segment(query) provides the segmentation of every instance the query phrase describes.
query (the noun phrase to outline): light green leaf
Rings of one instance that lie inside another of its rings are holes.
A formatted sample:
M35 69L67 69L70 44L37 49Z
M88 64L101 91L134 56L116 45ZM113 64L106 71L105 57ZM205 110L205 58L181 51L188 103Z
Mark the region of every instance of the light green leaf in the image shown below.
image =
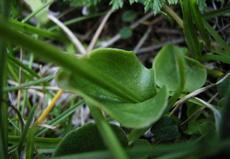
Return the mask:
M44 0L46 1L42 0L24 0L28 5L32 11L32 12L36 12L45 5L49 2L53 0ZM35 17L36 17L38 21L42 24L47 22L48 20L48 6L46 7L40 11L39 12Z
M187 49L183 48L180 48L172 45L168 45L161 49L161 50L156 57L154 61L153 67L155 75L156 84L160 87L166 86L167 87L169 91L175 92L180 86L180 69L184 69L185 73L185 82L184 91L186 92L190 92L199 88L205 83L206 77L206 71L203 65L202 65L197 61L193 59L187 58L186 57ZM181 54L185 61L185 68L181 68L179 67L183 67L178 64L179 63L178 59L179 54L180 56Z
M88 56L81 58L82 62L94 66L94 70L90 70L88 71L100 70L101 73L106 75L118 82L119 85L123 86L122 90L124 94L131 94L134 99L132 100L129 98L115 94L112 90L101 87L101 85L93 82L86 79L82 76L77 74L65 71L60 71L57 77L57 81L61 87L66 89L70 89L78 93L85 98L87 102L98 107L102 109L110 115L115 119L119 121L122 125L133 128L142 128L148 126L160 118L166 107L167 103L167 92L165 88L161 89L159 93L156 94L155 84L152 69L148 69L143 66L138 60L136 56L131 52L121 50L113 49L98 49L89 54ZM106 77L104 80L107 81Z
M93 102L98 107L102 109L101 103L97 100L111 100L111 102L126 103L140 103L152 98L156 95L156 89L152 69L148 69L143 66L132 52L114 49L102 49L96 50L87 56L81 58L68 55L59 49L39 40L35 40L12 29L10 25L4 21L0 21L0 32L1 38L12 43L15 43L22 47L32 51L38 56L56 64L66 69L65 71L58 75L58 80L60 85L65 88L71 88L82 95L89 103ZM140 128L147 127L145 122L139 125ZM152 122L156 121L156 117L152 115L151 120ZM155 114L161 113L163 110L156 110ZM139 118L129 119L135 122ZM143 109L140 107L132 107L135 109ZM155 107L156 105L151 104L150 107ZM139 112L137 116L143 116ZM149 120L150 117L145 117ZM166 94L166 98L167 100L167 92ZM158 102L156 106L159 106ZM159 107L165 107L163 105Z
M167 106L167 91L165 87L164 86L157 94L157 95L150 99L143 102L137 103L113 103L104 101L100 102L103 103L105 111L109 113L113 118L119 121L123 125L127 127L138 128L146 127L150 125L160 119L160 118L163 114Z
M96 72L101 74L105 75L103 81L108 81L109 78L117 82L123 94L128 94L125 96L123 96L114 92L112 89L103 87L99 84L93 81L85 79L86 77L76 74L73 72L60 71L60 72L57 78L58 83L63 87L70 86L69 89L77 90L81 92L85 93L95 99L116 101L123 102L141 102L154 96L156 92L154 79L153 75L152 70L144 67L139 61L135 55L131 52L118 49L98 49L79 59L82 64L92 66L88 69L94 69L92 70L88 70L90 75L91 72ZM75 56L65 55L73 58L74 60Z
M198 89L204 85L206 81L207 75L207 73L205 67L200 63L198 61L191 58L186 58L186 75L185 90L183 91L190 92L191 92L197 89Z

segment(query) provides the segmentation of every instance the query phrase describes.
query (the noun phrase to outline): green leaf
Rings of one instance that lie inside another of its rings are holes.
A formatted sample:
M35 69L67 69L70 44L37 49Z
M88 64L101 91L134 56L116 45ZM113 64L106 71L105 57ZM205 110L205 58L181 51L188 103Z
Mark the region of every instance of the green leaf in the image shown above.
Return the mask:
M201 14L198 7L197 0L192 0L190 1L191 5L191 9L193 17L194 22L200 34L200 36L205 43L209 45L210 43L208 33L204 25L204 19Z
M230 121L229 123L230 115L230 89L229 85L226 91L225 89L225 94L226 92L224 99L225 97L225 105L222 112L222 118L220 128L220 133L221 139L225 140L226 139L230 139ZM224 82L228 83L226 82L230 83L229 80L230 82L229 78L225 80L228 80Z
M106 145L105 145L101 136L95 124L89 123L91 124L87 124L82 127L76 129L67 134L64 138L59 144L56 149L54 156L61 156L65 155L74 154L85 152L100 150L104 150L106 149ZM119 140L123 146L127 146L128 144L127 138L123 130L119 127L115 125L110 125L117 136Z
M65 70L60 70L57 76L57 80L60 86L70 89L74 91L85 93L90 96L98 100L108 100L120 102L133 102L131 103L141 102L148 99L152 97L156 94L155 84L153 74L151 69L148 69L143 66L133 52L117 49L96 49L90 53L86 56L84 56L79 59L75 56L65 54L66 58L67 57L78 60L84 65L90 65L92 70L88 70L88 75L94 72L101 73L97 75L103 74L104 76L102 80L110 82L108 78L112 79L117 82L121 90L122 94L118 94L111 89L110 88L102 87L101 84L90 80L76 72L68 72ZM112 85L112 83L109 84Z
M112 8L115 10L120 8L123 7L123 3L124 4L123 0L111 0L110 3L111 6L112 4Z
M128 153L131 159L141 159L146 157L147 156L152 156L149 158L158 158L164 155L170 155L178 153L182 154L180 155L181 156L176 158L188 158L188 154L190 156L194 156L194 153L200 152L201 145L198 143L193 142L189 141L191 142L187 142L168 144L160 144L153 146L150 145L146 143L140 143L140 141L138 145L135 144L131 149L127 149L127 153ZM112 158L112 154L108 151L96 151L92 152L89 152L77 154L62 156L58 157L54 157L51 159L90 159L94 158L95 159L110 159Z
M34 139L34 143L32 144L35 144L37 149L39 150L43 150L48 149L52 151L53 151L61 140L61 138L49 138L45 137L47 138L41 137L35 137ZM21 136L10 136L12 135L8 136L9 140L9 144L17 145L21 139Z
M19 155L22 150L22 147L28 134L29 134L30 127L32 123L36 108L37 107L33 107L30 113L24 129L23 130L23 131L20 138L18 146L18 149Z
M7 68L7 45L5 41L1 39L0 44L0 61L1 65L0 70L0 124L1 126L0 131L0 158L8 158L8 137L7 139L8 133L8 103L4 102L8 100L8 95L5 93L3 93L3 86L7 84L8 77ZM7 19L9 15L10 11L10 5L12 1L5 0L1 0L0 3L0 14L2 15L3 19Z
M176 91L180 86L180 70L185 68L180 68L179 63L179 56L182 56L183 60L184 58L184 54L186 53L186 49L177 47L173 45L166 45L166 46L162 48L155 58L154 60L153 67L155 75L156 84L160 87L166 86L169 91Z
M60 72L57 77L57 81L61 87L66 89L70 89L78 93L84 97L87 102L98 107L102 109L123 125L128 127L137 128L141 128L146 127L154 122L160 118L166 107L167 103L167 92L165 88L163 88L156 94L155 84L152 69L147 69L139 62L137 58L133 53L121 50L113 49L98 49L89 54L89 56L80 59L86 63L90 63L90 65L94 66L94 69L99 70L104 74L112 78L125 88L121 91L126 94L130 94L131 92L135 100L131 100L128 98L123 97L117 94L108 89L106 89L97 84L92 82L77 74L73 72L61 71ZM90 73L93 70L89 70ZM106 78L103 80L107 80Z
M203 12L204 12L205 8L207 7L206 0L196 0L200 11Z
M186 57L186 74L185 91L187 92L191 92L201 87L205 84L207 77L207 72L205 68L201 63L194 59Z
M132 10L129 10L125 12L122 14L122 20L125 22L131 22L135 20L137 16L136 12Z
M126 39L130 38L132 36L133 32L131 28L127 27L124 27L120 29L119 33L121 36L121 38Z
M227 7L212 10L205 13L204 15L206 19L210 19L218 16L227 15L225 14L229 13L230 9L230 6L225 6Z
M26 145L26 159L30 159L33 158L33 155L35 147L34 143L35 143L34 139L35 137L34 135L36 130L36 126L35 128L34 126L30 128L27 135L27 139L26 142L27 140Z
M180 138L180 133L178 127L176 123L172 118L168 117L164 117L161 119L155 124L154 125L151 129L151 131L154 135L154 139L157 139L155 140L163 142L166 141L171 141L177 139L179 136Z
M207 54L203 56L203 59L207 61L218 61L222 62L226 64L230 64L230 56L229 55L221 54Z
M59 76L59 84L68 88L75 89L75 91L82 95L87 101L94 102L96 106L103 109L105 107L96 99L106 99L123 103L134 103L143 102L148 99L153 98L156 94L155 84L152 69L146 69L138 60L134 53L115 49L100 49L95 51L87 56L81 58L68 55L59 49L39 40L35 40L16 31L5 21L0 21L0 37L5 40L16 44L34 52L38 56L56 64L66 69L62 74L64 76ZM165 107L167 100L160 106L157 104L162 110L155 109L157 110L153 114L161 113ZM160 116L145 117L153 122ZM134 118L130 119L134 122L139 120L135 113ZM138 126L142 128L146 126L145 122ZM164 95L166 100L167 98L166 89ZM140 106L140 108L132 107L132 109L142 109ZM155 107L152 103L149 107ZM142 116L139 112L138 116Z
M196 27L194 25L194 21L192 13L192 9L190 1L184 0L182 3L183 18L184 26L184 35L185 33L186 42L190 51L195 58L199 58L201 54L202 48L198 38Z
M181 69L185 69L185 82L184 91L186 92L190 92L199 88L205 83L206 79L206 71L203 65L202 65L197 61L193 59L187 58L185 56L187 52L187 50L183 48L181 48L171 45L165 45L167 46L163 47L157 55L154 61L153 67L155 75L156 84L160 87L166 86L169 91L175 92L180 86L180 71ZM178 55L182 55L185 60L185 68L180 68L178 59Z
M123 125L127 127L136 128L140 128L147 127L153 123L159 120L162 115L167 107L167 91L165 87L163 87L157 94L157 95L143 102L137 103L115 103L104 101L100 102L105 104L104 109L108 114L109 114L115 119L117 120Z
M77 103L72 106L71 106L63 112L61 113L53 119L48 121L47 120L47 124L52 126L60 124L62 122L68 118L72 114L76 111L77 107L79 107L84 103L83 100L79 100ZM44 128L46 127L42 127L36 132L36 136L42 135L44 133L50 129Z
M222 97L226 96L228 92L229 89L230 91L230 77L229 75L226 79L217 86L219 95Z
M46 5L46 3L47 3L53 0L35 0L37 1L31 0L24 0L29 6L31 8L32 12L36 12L39 11L39 13L37 13L36 17L38 21L42 24L46 23L48 20L48 10L49 12L48 6L43 9L40 12L40 8L44 8L42 7Z
M217 42L219 46L217 47L219 48L212 48L214 49L210 51L217 52L219 54L221 54L230 55L230 47L221 36L208 22L204 20L203 22L205 27L209 33L210 35L213 39L213 40Z
M152 11L156 14L159 13L164 6L168 4L167 3L171 5L173 4L177 4L178 2L178 0L144 0L144 4L146 12L148 10L154 10Z
M204 136L211 132L214 132L215 128L214 122L210 121L212 120L206 119L200 119L198 120L194 120L190 122L189 122L187 130L185 132L186 134L191 135L197 135Z
M152 10L153 10L155 14L158 13L165 4L166 2L165 1L167 0L146 0L144 1L145 9L146 11L151 9Z

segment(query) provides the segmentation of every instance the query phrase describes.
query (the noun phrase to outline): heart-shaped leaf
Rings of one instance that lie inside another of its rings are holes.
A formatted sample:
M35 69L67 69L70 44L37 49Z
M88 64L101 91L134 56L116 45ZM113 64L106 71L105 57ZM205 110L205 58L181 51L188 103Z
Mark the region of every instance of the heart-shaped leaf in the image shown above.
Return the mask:
M175 92L178 88L180 85L180 69L184 69L185 75L185 82L184 91L186 92L190 92L195 90L199 88L205 83L206 79L206 70L202 64L201 65L198 61L186 57L187 49L178 47L173 45L166 45L166 46L162 48L160 52L157 55L154 61L153 67L155 75L156 84L160 87L166 86L167 87L169 91ZM180 68L182 67L178 65L179 62L177 56L181 55L185 60L185 64L184 68Z
M191 92L197 89L198 89L204 85L206 81L207 75L207 73L205 67L200 63L198 61L191 58L187 58L186 56L186 75L185 90L183 91L187 92Z
M57 80L60 86L66 89L69 89L74 91L85 98L85 101L102 109L110 115L115 119L119 121L122 125L133 128L142 128L148 126L157 120L164 111L167 105L167 92L164 87L158 94L156 91L153 73L152 69L148 69L143 66L139 61L135 55L131 52L115 49L98 49L88 54L90 55L80 58L81 62L91 66L95 70L88 70L90 74L90 72L95 71L100 72L100 74L106 75L103 80L108 83L108 79L112 79L116 82L119 87L119 92L122 92L122 94L118 94L112 90L113 85L111 82L111 87L103 87L99 84L95 82L91 81L80 75L73 72L68 72L64 70L60 71L57 77Z
M71 154L75 154L85 152L100 150L104 150L106 149L106 145L104 144L103 139L100 134L95 124L91 123L87 124L82 127L76 129L67 134L61 142L60 142L55 151L54 156L61 156ZM115 125L111 125L112 128L117 137L122 145L125 147L128 145L128 141L126 135L123 130L119 127Z

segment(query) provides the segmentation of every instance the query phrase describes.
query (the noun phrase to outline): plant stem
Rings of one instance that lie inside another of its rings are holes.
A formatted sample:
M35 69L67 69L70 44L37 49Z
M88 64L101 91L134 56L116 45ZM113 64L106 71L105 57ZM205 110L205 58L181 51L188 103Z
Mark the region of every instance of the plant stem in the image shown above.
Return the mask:
M128 156L124 149L122 147L120 143L115 135L113 131L109 125L106 121L104 117L99 109L93 106L89 106L90 110L90 111L92 115L96 121L97 126L101 135L104 140L105 143L112 153L114 157L114 158L119 159L128 159Z
M47 107L39 117L36 122L37 125L43 124L42 123L47 117L55 105L57 101L61 96L63 94L63 90L61 88L54 97L50 103Z
M67 27L59 20L54 16L51 14L48 15L48 16L50 20L59 26L66 34L69 38L70 40L74 45L79 52L79 53L84 54L86 54L87 51L86 50L81 42L68 27Z
M164 10L165 12L176 21L179 26L183 29L184 29L183 22L183 20L178 16L176 12L173 11L170 7L166 6L165 5Z
M97 30L92 39L87 49L87 52L90 52L94 48L99 37L101 33L104 28L105 25L109 18L112 14L113 13L113 9L110 9L103 19Z

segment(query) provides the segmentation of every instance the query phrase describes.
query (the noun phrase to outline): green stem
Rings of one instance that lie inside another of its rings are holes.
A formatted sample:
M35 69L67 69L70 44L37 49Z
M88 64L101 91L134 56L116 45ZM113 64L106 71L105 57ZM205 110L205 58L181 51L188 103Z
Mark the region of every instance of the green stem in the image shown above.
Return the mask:
M165 5L164 10L169 16L175 20L180 27L181 28L183 29L184 28L183 21L177 14L177 13L173 11L170 7L166 6Z
M128 156L124 149L122 147L120 143L109 125L106 121L104 117L99 109L93 106L89 106L90 110L90 111L92 115L96 121L97 126L100 133L103 138L105 143L110 150L114 157L114 158L119 159L128 159Z

